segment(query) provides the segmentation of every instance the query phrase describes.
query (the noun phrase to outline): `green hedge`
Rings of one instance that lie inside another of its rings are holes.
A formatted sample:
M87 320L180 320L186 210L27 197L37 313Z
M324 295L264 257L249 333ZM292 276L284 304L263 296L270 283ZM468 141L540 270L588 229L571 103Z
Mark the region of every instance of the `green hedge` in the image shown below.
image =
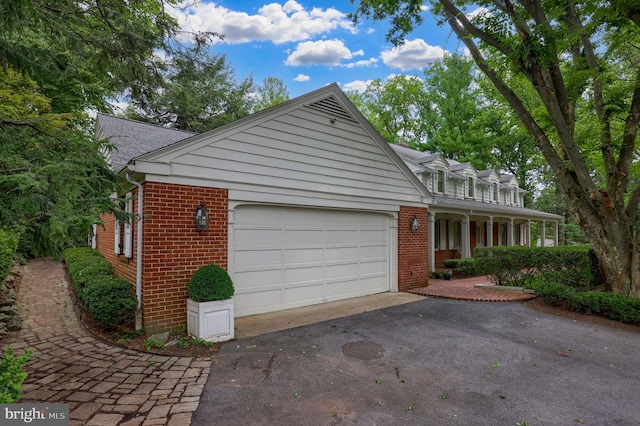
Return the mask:
M452 269L453 273L457 273L474 274L475 272L475 258L468 258L466 259L447 259L443 261L445 268Z
M18 237L0 228L0 285L5 280L15 260L16 252L18 245Z
M114 329L123 325L132 325L135 318L135 312L137 305L137 300L133 285L127 281L113 276L113 267L97 250L89 248L71 248L64 251L63 255L77 296L89 314L105 329Z
M584 289L600 285L602 281L595 255L589 246L532 247L477 247L475 251L476 269L478 273L488 276L499 285L516 286L531 288L534 282L543 281Z
M586 291L580 291L575 288L542 280L539 280L533 283L533 288L536 294L545 302L578 312L586 314L594 314L601 315L620 322L635 324L640 324L640 299L629 296L616 294L608 292Z

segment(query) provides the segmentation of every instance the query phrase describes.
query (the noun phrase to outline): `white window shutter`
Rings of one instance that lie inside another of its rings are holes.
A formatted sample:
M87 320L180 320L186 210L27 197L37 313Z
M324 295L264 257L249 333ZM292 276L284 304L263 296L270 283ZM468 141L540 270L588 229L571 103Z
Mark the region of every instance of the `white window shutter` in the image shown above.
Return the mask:
M131 218L129 222L124 224L124 255L129 258L133 258L133 252L132 248L133 236L132 227L133 219ZM126 213L132 213L133 207L133 203L131 199L126 202L125 208ZM127 198L131 197L131 194L127 194Z
M120 227L120 223L116 218L114 226L114 251L117 255L121 254L121 242Z

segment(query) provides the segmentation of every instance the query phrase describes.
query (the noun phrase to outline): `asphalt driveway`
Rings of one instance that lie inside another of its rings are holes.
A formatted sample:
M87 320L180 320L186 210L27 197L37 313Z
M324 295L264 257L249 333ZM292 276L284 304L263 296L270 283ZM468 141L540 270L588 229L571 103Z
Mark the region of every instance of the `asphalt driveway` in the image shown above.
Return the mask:
M239 340L225 345L215 358L192 425L295 425L357 424L375 425L640 425L640 335L536 312L519 303L483 303L436 299L424 300L297 328Z

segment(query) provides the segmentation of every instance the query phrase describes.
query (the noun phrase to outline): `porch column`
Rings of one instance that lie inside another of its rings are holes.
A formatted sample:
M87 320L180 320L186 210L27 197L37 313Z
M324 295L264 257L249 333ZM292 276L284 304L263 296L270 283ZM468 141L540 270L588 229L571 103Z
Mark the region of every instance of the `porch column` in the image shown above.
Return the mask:
M541 228L541 247L545 247L545 239L546 221L542 221Z
M507 246L512 247L514 246L514 222L513 218L510 218L508 223L507 230Z
M487 242L486 246L488 247L492 247L493 245L493 219L490 215L487 222L486 221L487 230L486 235L487 233Z
M526 232L526 246L530 247L531 245L531 220L529 220L527 221Z
M558 223L556 220L554 223L554 246L556 246L557 247L559 243L559 230Z
M430 271L435 271L435 214L431 212L428 212L428 263Z
M463 259L470 258L470 223L468 215L464 215L462 219L461 228L461 240L462 247L461 254Z

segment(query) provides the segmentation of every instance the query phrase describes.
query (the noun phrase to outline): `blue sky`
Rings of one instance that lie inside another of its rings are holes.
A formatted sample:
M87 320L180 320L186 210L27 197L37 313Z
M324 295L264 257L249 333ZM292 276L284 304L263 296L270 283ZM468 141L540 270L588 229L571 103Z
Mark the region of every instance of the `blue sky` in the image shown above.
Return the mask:
M224 35L226 39L215 41L211 50L217 54L225 54L237 77L244 78L253 75L255 84L261 84L265 77L278 77L285 83L292 98L335 82L344 90L362 90L371 79L382 79L402 73L421 76L429 65L443 57L444 53L462 49L457 39L447 27L438 27L427 9L424 13L425 23L406 38L406 44L397 48L384 40L388 27L387 22L362 21L356 28L346 16L357 8L347 0L292 0L288 1L248 0L199 1L185 0L175 14L184 30L214 31Z

